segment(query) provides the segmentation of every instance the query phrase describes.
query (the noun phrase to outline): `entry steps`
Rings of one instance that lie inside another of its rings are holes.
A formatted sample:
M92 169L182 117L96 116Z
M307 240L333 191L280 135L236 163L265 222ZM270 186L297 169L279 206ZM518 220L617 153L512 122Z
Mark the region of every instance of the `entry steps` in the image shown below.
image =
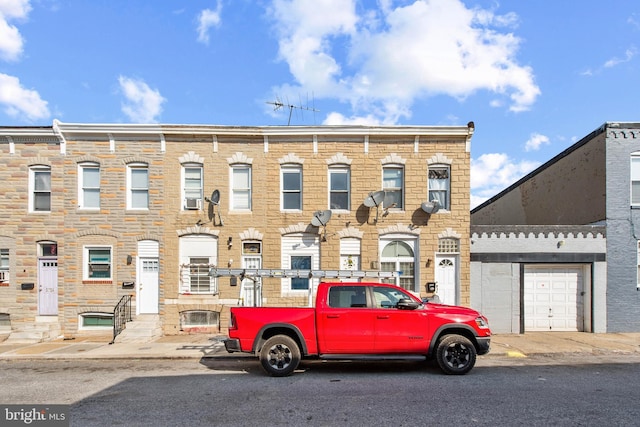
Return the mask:
M11 331L8 337L4 342L5 344L16 343L38 343L53 340L61 336L61 330L57 316L37 316L34 323L30 323L22 325L18 329Z
M141 315L137 315L134 320L126 323L125 328L115 339L115 343L143 343L152 341L158 338L162 337L163 333L161 325L160 316L157 314L143 314Z

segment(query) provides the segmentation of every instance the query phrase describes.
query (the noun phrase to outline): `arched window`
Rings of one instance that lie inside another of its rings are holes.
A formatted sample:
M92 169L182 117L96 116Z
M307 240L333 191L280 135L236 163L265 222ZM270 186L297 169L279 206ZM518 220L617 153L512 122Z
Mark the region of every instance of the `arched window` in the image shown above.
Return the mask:
M413 292L417 291L416 287L415 266L415 260L414 241L410 241L392 240L385 244L381 252L381 262L380 271L392 272L396 271L400 272L399 277L383 280L387 283L393 283Z

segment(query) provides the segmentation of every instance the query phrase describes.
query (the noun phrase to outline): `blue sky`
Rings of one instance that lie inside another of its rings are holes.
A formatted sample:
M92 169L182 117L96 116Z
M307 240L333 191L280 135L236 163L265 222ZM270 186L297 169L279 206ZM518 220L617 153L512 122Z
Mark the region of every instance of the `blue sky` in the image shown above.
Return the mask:
M640 3L635 0L534 0L254 0L0 0L0 126L50 126L54 120L77 123L181 123L227 125L287 125L290 109L273 110L274 100L318 111L294 109L290 124L463 125L473 120L477 129L472 140L472 207L476 206L608 121L640 122Z

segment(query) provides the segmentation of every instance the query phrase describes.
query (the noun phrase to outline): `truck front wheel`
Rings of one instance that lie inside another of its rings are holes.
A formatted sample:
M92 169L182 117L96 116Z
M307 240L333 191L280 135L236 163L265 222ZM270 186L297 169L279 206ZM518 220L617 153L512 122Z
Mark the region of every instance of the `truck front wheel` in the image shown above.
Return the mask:
M297 367L300 361L301 357L299 348L296 342L288 336L284 335L277 335L268 339L263 346L260 352L259 358L262 366L265 371L272 376L281 377L290 375Z
M439 366L444 373L458 375L466 374L474 367L476 359L476 349L470 340L461 335L451 334L443 337L438 343L436 351L436 359Z

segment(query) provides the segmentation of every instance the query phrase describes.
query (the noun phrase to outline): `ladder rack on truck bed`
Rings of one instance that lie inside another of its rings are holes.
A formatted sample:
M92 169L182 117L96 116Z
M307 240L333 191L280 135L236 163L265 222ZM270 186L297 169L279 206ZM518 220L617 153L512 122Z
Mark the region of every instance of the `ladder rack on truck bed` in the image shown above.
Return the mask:
M387 272L382 271L348 270L319 270L297 269L234 269L211 267L208 274L213 277L230 277L235 276L248 279L265 277L276 278L367 278L392 278L399 277L401 273L399 271Z
M211 267L209 271L209 276L214 277L235 277L239 278L241 283L245 278L254 282L253 290L254 294L253 297L254 305L257 297L255 283L262 278L297 278L320 279L328 278L347 279L382 279L395 278L401 275L401 271L385 272L381 271L349 270L321 270L299 269L260 269L240 268L236 269ZM313 301L317 284L310 283L308 294L308 305L313 307Z

